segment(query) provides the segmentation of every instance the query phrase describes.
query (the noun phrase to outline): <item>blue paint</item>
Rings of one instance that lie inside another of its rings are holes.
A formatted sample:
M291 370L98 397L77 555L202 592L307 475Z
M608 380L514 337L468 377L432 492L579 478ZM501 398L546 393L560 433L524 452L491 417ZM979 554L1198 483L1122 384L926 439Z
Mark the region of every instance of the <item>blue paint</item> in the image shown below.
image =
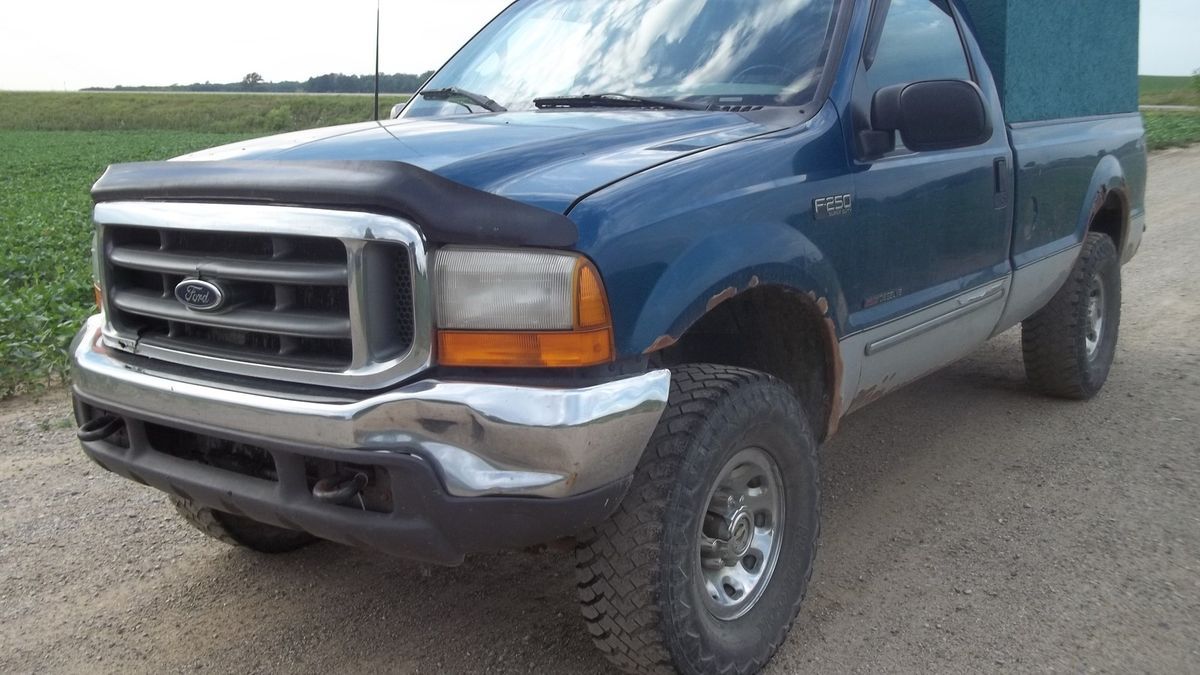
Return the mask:
M583 201L572 213L584 236L579 246L598 263L611 296L619 350L638 354L664 335L678 336L705 312L710 299L728 289L746 290L756 276L761 285L778 285L812 293L827 300L837 321L844 326L849 309L842 299L838 271L855 268L854 244L845 233L846 219L813 220L812 201L815 197L854 191L835 106L828 105L805 126L693 155L630 178Z
M565 212L578 197L636 172L712 146L761 134L769 129L730 112L699 113L676 111L553 111L404 119L331 128L325 137L309 132L243 142L189 155L189 159L305 160L338 159L402 161L430 170L461 183L554 211Z
M1065 124L1052 122L1018 125L1011 133L1017 159L1016 188L1018 204L1013 249L1014 264L1021 268L1082 240L1101 191L1114 190L1127 196L1126 207L1135 213L1143 209L1147 174L1146 147L1140 114L1071 121Z
M836 66L825 98L787 123L784 117L724 112L611 110L565 110L416 118L306 132L228 146L190 156L195 159L379 159L409 162L467 185L570 216L580 226L578 249L595 261L604 278L613 313L618 351L626 357L642 354L663 337L678 338L729 288L739 293L755 285L784 287L822 302L840 337L863 331L1010 274L1014 269L1081 242L1097 191L1118 191L1132 213L1142 213L1146 171L1140 118L1120 116L1052 124L1007 126L1000 95L1039 82L1040 74L1005 68L1006 81L999 86L956 6L955 18L964 28L967 52L995 131L986 143L970 148L924 153L897 152L882 158L861 158L855 144L871 99L860 58L869 22L869 2L852 2L848 9L844 48L830 56ZM855 196L852 215L816 220L813 200L846 193ZM996 34L984 35L995 50Z

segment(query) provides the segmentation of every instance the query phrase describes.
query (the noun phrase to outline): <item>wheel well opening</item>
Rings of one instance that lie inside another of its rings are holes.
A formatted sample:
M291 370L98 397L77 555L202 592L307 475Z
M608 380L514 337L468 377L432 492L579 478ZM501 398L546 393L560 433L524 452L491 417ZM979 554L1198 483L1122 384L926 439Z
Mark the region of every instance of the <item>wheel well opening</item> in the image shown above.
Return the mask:
M1124 242L1126 217L1126 210L1121 196L1116 192L1109 192L1102 206L1095 214L1089 227L1089 231L1108 235L1113 241L1118 251L1122 251Z
M820 439L828 437L836 398L837 374L836 338L817 302L802 294L778 287L760 287L745 292L718 305L691 327L677 343L659 354L664 366L670 366L688 363L710 363L752 369L768 373L789 384L802 403L813 433Z

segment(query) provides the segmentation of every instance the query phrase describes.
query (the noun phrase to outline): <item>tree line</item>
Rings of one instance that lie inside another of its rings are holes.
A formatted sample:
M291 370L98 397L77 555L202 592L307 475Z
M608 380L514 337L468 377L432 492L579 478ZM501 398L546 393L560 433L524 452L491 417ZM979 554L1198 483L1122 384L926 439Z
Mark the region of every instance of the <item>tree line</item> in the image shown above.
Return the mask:
M132 86L120 85L111 88L91 87L83 91L149 91L210 92L242 92L249 91L265 93L370 93L374 91L374 79L372 75L347 75L340 73L332 73L311 77L304 81L289 81L269 82L256 72L248 73L240 82L224 83L211 83L175 84L167 86ZM386 93L410 93L416 91L434 72L428 71L420 74L393 73L380 75L380 91Z

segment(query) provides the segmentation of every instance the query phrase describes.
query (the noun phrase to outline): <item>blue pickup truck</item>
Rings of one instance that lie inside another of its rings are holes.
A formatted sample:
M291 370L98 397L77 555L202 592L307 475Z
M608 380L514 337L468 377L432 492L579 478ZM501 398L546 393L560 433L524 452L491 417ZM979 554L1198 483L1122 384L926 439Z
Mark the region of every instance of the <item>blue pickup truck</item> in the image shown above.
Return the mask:
M796 617L813 569L819 529L818 447L848 414L959 358L1020 323L1030 389L1057 397L1086 400L1101 391L1112 365L1121 313L1121 270L1142 241L1147 163L1142 122L1136 113L1012 123L969 17L956 0L518 0L482 30L389 120L290 134L227 146L165 162L112 166L94 187L98 313L81 331L71 351L79 435L87 455L112 472L168 493L184 518L212 537L263 552L286 552L321 538L436 564L458 565L469 554L574 539L582 616L599 649L628 672L755 672L773 656Z

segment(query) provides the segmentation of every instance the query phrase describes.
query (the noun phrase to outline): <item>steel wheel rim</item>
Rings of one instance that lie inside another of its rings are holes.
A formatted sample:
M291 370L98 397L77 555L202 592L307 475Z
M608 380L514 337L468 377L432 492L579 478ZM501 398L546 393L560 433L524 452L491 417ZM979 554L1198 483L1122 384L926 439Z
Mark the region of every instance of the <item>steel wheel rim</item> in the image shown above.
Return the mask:
M1101 277L1095 276L1089 286L1087 300L1087 316L1085 342L1086 352L1089 360L1094 360L1100 349L1106 320L1105 311L1105 291L1103 282Z
M704 504L698 535L697 561L700 592L706 608L713 617L723 621L734 621L752 610L769 584L778 560L784 524L785 497L781 473L774 459L760 448L745 448L725 463Z

